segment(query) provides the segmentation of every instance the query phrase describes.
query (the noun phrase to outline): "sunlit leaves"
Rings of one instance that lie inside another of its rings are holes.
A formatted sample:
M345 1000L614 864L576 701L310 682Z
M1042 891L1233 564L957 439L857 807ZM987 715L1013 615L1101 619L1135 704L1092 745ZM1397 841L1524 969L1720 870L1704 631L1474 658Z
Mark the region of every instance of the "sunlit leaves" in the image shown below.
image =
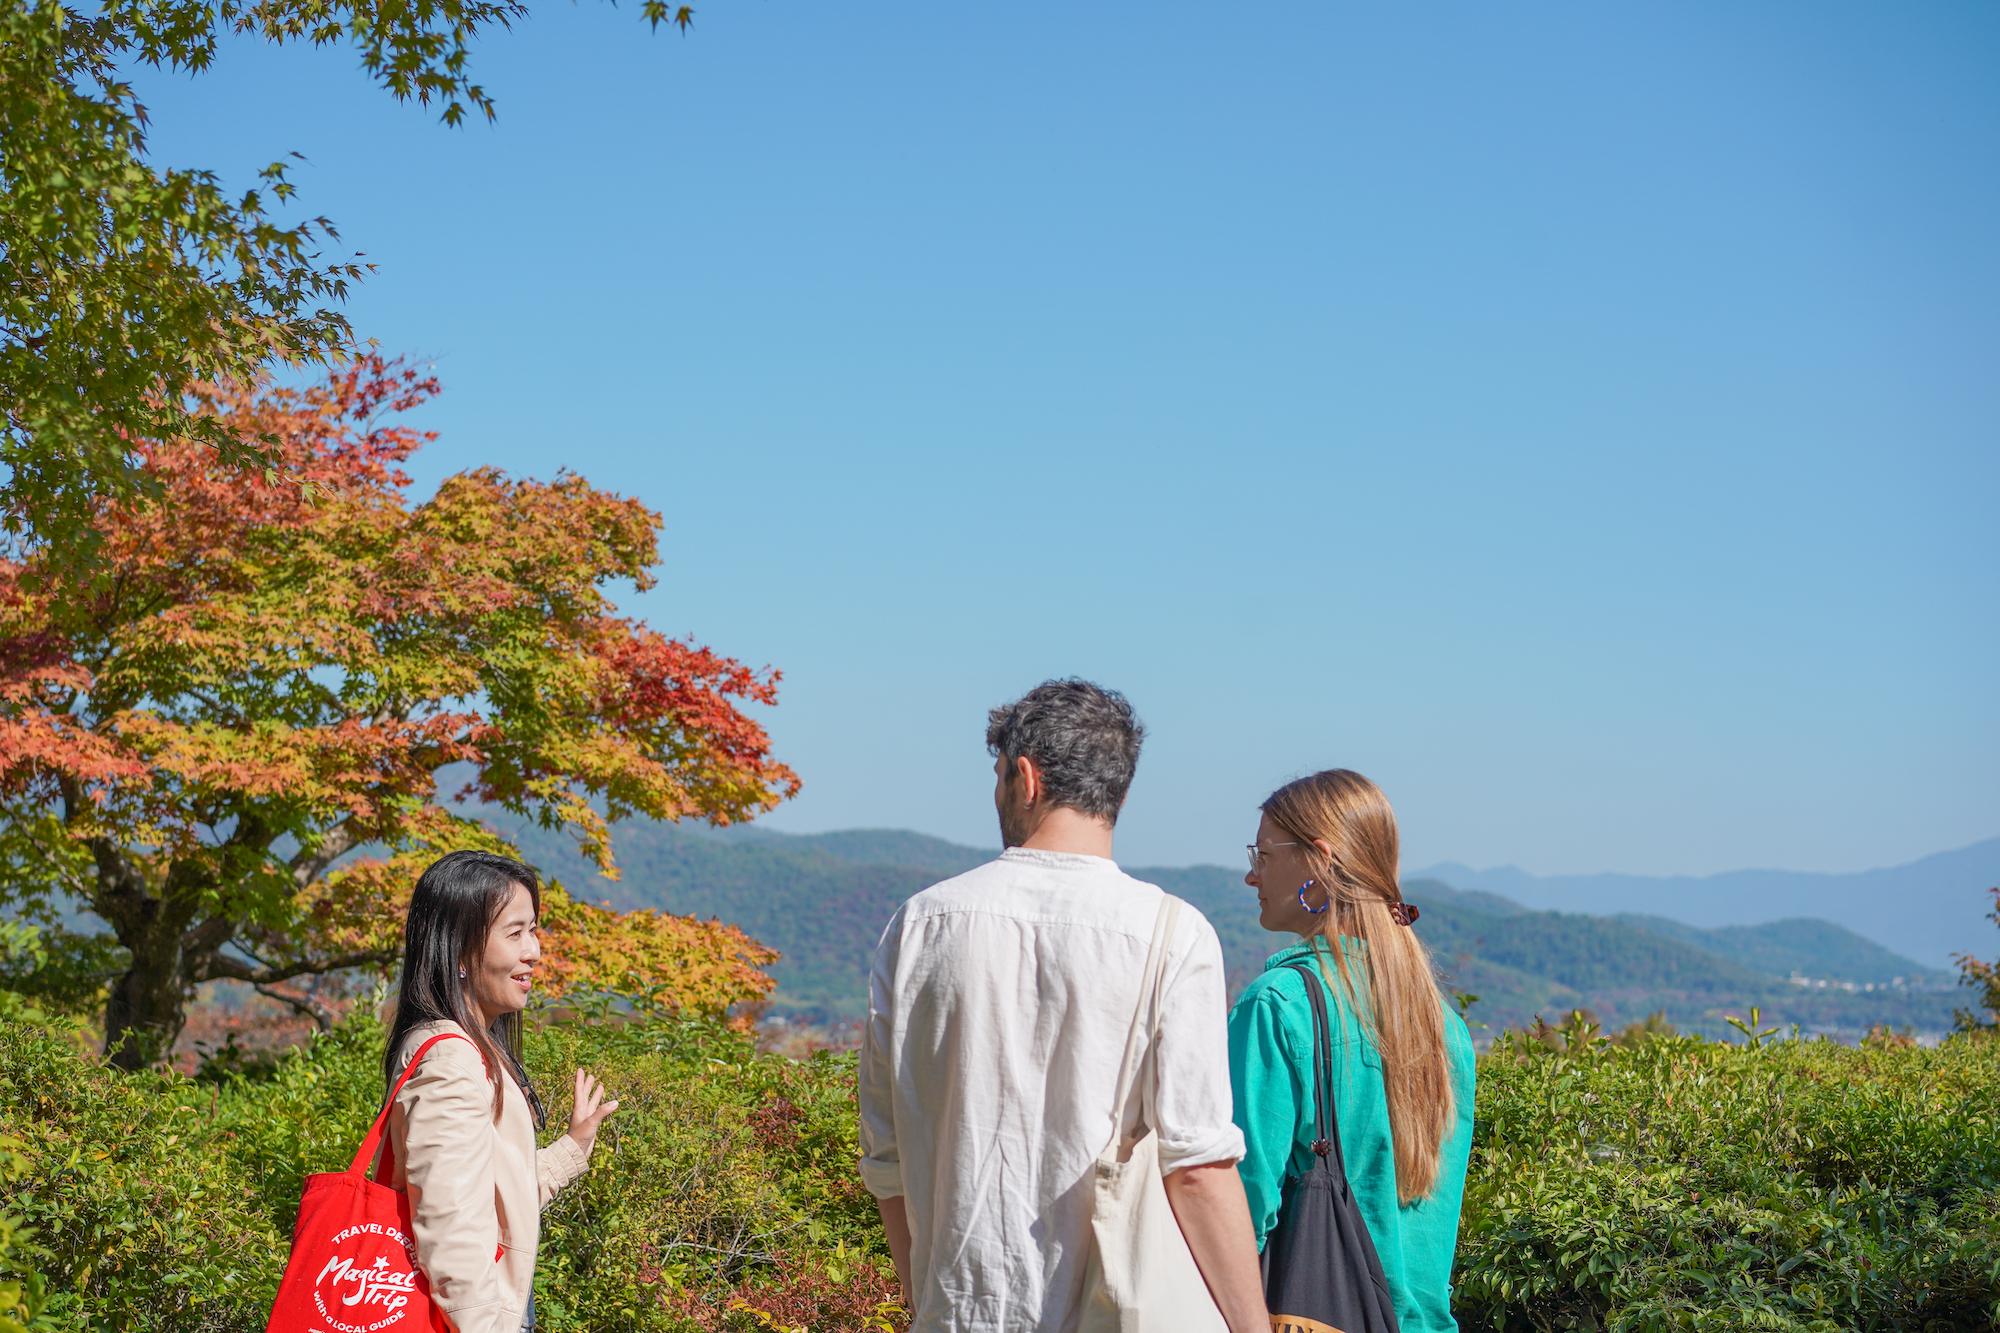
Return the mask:
M1840 1047L1829 1042L1721 1043L1664 1035L1626 1048L1503 1039L1481 1063L1476 1134L1455 1278L1459 1319L1469 1328L1734 1329L1966 1328L1986 1326L2000 1304L2000 1044L1959 1039L1941 1050Z
M480 32L509 26L528 12L520 0L113 0L75 9L53 0L0 0L0 290L0 526L62 539L73 556L89 553L88 511L95 497L144 495L151 479L140 463L137 441L178 437L197 441L226 464L276 473L280 461L260 441L199 412L189 398L202 381L245 380L274 364L315 365L334 359L351 337L336 306L370 266L330 251L339 236L324 217L284 223L274 213L296 197L283 162L262 169L257 188L231 195L211 171L160 168L147 157L147 111L116 74L132 61L197 72L209 66L225 33L354 48L365 71L397 98L437 106L446 124L495 113L493 98L470 77L469 45ZM689 26L693 11L646 0L640 12L651 25Z
M0 239L0 501L7 530L29 526L78 548L88 545L87 509L96 493L143 493L147 480L132 446L136 439L186 435L231 464L259 467L269 461L260 441L229 432L190 408L185 390L204 378L248 375L272 361L322 361L350 337L346 321L329 309L364 270L356 261L322 254L334 231L323 218L280 226L267 211L291 194L282 163L264 170L265 189L231 198L210 172L156 169L145 157L145 112L114 74L135 41L129 13L71 11L50 0L0 0Z
M544 962L537 974L537 987L554 999L579 989L642 994L654 1007L717 1016L736 1004L764 999L776 984L763 969L779 959L778 952L756 942L735 925L647 911L620 913L573 900L559 885L549 885L543 895Z
M435 800L439 770L456 767L479 801L572 833L609 870L606 820L632 815L734 822L769 809L799 786L738 702L774 703L777 678L619 616L606 589L621 579L649 587L659 558L657 513L568 474L537 482L482 468L447 480L427 502L411 505L401 465L427 438L397 422L438 388L418 372L363 355L314 388L205 388L199 411L233 436L268 440L274 473L234 469L195 439L143 443L136 452L154 500L99 498L89 512L101 559L87 579L66 568L63 551L40 539L0 566L0 896L34 906L71 891L112 922L136 956L146 930L180 930L188 984L216 976L278 977L365 955L391 956L407 886L427 860L455 847L505 844ZM670 920L595 921L579 907L560 927L618 969L695 965L695 938ZM722 950L701 995L743 992L759 946L696 934ZM389 848L388 863L335 868L340 855L369 843Z

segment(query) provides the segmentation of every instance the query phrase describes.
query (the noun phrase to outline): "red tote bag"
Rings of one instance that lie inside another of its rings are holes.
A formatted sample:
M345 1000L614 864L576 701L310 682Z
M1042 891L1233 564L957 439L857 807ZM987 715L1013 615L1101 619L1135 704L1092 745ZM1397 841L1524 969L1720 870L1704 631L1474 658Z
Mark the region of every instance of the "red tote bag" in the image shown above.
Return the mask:
M346 1171L315 1174L307 1178L288 1262L267 1327L267 1333L451 1333L452 1324L430 1299L427 1279L416 1264L408 1195L366 1175L398 1092L430 1048L442 1040L470 1038L448 1032L427 1040L412 1058ZM386 1152L378 1177L394 1174L393 1150Z

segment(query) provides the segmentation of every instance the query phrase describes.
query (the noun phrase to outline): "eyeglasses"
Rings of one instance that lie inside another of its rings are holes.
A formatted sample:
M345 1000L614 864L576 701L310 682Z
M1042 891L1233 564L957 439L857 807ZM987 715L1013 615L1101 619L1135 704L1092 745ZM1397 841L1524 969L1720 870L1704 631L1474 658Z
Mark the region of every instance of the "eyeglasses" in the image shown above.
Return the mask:
M1261 846L1256 843L1245 845L1251 872L1255 873L1259 871L1266 856L1275 848L1302 845L1296 842L1282 842Z

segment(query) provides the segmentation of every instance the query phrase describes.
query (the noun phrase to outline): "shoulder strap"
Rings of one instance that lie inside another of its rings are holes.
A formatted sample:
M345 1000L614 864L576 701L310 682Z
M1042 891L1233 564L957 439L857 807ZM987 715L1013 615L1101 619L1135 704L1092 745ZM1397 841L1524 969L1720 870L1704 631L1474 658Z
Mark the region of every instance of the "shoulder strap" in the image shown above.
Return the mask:
M1345 1179L1344 1159L1339 1139L1337 1113L1334 1100L1330 1027L1323 981L1316 968L1293 962L1287 965L1303 977L1312 1014L1315 1039L1314 1060L1317 1140L1312 1147L1323 1162L1330 1157L1332 1169L1340 1178Z
M1173 896L1164 894L1157 914L1146 963L1121 1065L1114 1107L1114 1143L1122 1140L1125 1130L1125 1112L1139 1068L1148 1049L1156 1037L1166 960L1177 926L1181 902Z
M1183 901L1169 895L1165 905L1166 921L1159 945L1159 955L1151 989L1151 1016L1148 1029L1148 1042L1141 1068L1149 1071L1141 1084L1141 1114L1148 1128L1158 1129L1157 1098L1159 1079L1159 1048L1164 1009L1164 994L1173 941L1177 932Z
M412 1056L390 1093L370 1130L357 1151L349 1169L350 1174L364 1175L369 1164L374 1158L385 1129L387 1119L399 1093L426 1053L440 1041L452 1039L464 1040L478 1048L471 1038L461 1033L449 1032L439 1034L425 1041ZM393 1152L385 1152L382 1168L377 1174L378 1180L393 1174ZM482 1066L485 1057L481 1052Z

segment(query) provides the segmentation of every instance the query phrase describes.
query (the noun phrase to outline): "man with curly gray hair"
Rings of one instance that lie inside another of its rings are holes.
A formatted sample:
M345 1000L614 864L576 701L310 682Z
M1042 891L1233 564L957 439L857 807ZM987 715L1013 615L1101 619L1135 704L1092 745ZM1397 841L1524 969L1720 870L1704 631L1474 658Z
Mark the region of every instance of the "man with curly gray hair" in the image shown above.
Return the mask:
M1245 1146L1231 1119L1222 953L1213 929L1196 910L1123 873L1112 858L1113 832L1135 772L1145 730L1122 694L1076 678L1049 681L988 715L1003 855L916 895L889 921L875 955L860 1072L862 1179L877 1199L917 1333L1069 1333L1091 1318L1085 1306L1104 1299L1092 1225L1097 1159L1107 1144L1138 1132L1142 1096L1117 1104L1129 1041L1143 1042L1143 1116L1154 1139L1167 1200L1193 1262L1194 1302L1161 1329L1268 1333L1255 1245L1236 1162ZM1154 1022L1135 1025L1149 957L1162 960Z

